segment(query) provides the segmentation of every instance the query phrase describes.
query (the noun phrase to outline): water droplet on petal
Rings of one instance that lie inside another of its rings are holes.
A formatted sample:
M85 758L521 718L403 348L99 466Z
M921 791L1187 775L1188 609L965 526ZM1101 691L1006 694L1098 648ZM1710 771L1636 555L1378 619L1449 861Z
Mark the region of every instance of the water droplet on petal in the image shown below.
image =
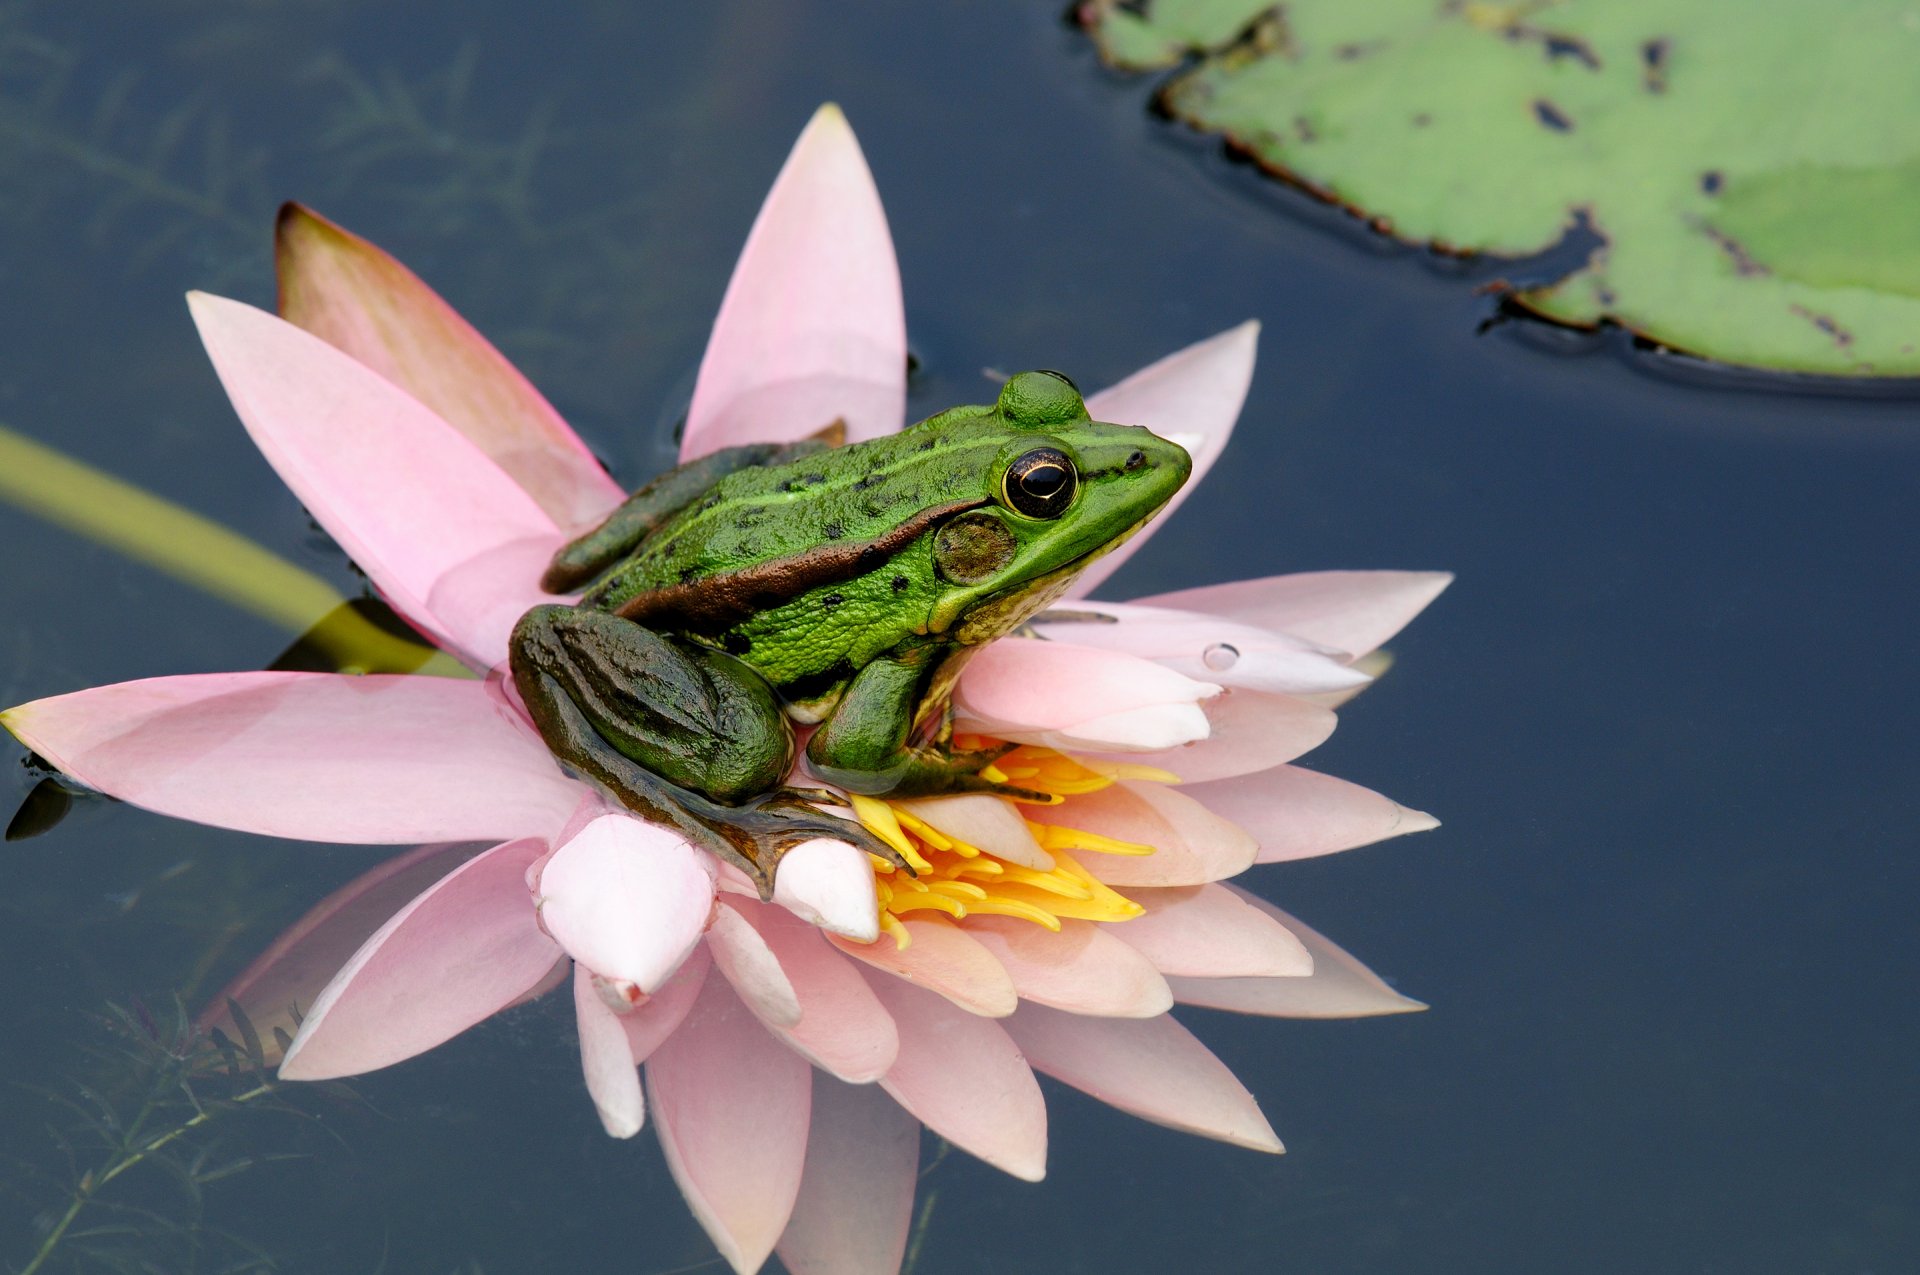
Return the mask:
M1237 662L1241 654L1234 646L1224 643L1216 643L1207 647L1202 654L1202 661L1209 670L1216 672L1229 671Z

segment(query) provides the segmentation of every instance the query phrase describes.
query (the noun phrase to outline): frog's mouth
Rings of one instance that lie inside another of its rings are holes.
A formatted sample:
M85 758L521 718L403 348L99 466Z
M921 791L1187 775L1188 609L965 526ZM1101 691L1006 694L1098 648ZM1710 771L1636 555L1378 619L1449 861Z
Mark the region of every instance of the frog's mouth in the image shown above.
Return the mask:
M1011 633L1062 596L1088 566L1125 543L1144 528L1159 511L1155 509L1119 535L1106 541L1082 557L1042 575L1014 584L981 599L968 608L960 622L952 631L953 640L965 645L981 645Z

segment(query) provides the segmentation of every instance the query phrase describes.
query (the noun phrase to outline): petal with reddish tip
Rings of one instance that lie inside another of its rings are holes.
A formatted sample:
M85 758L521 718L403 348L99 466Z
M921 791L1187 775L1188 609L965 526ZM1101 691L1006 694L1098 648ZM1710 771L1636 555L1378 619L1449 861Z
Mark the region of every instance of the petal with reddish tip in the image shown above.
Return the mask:
M531 384L492 345L404 265L374 245L295 203L281 208L275 240L281 315L398 385L463 434L522 486L563 529L600 519L625 496L579 438Z
M525 871L546 850L543 842L528 838L494 847L460 866L411 901L368 939L314 1001L278 1072L287 1080L323 1080L367 1072L408 1059L449 1039L512 1003L545 978L562 952L535 924L525 885Z
M1395 991L1351 955L1307 925L1252 893L1228 887L1297 936L1314 958L1314 973L1307 978L1169 978L1176 999L1188 1004L1257 1015L1305 1018L1350 1018L1420 1011L1428 1006Z
M1193 456L1193 470L1187 483L1139 534L1090 565L1069 590L1069 597L1086 597L1129 558L1198 485L1225 448L1251 384L1260 325L1252 320L1166 357L1087 399L1087 410L1094 420L1145 427L1159 435L1179 440Z
M1440 822L1429 814L1400 806L1385 796L1335 777L1293 766L1282 766L1259 773L1194 785L1183 785L1181 790L1246 831L1260 844L1256 862L1269 863L1323 855L1437 827Z
M878 907L871 864L865 852L848 842L823 837L796 845L781 858L775 878L774 901L806 922L865 944L878 937Z
M1045 1174L1046 1118L1043 1097L1019 1049L997 1022L965 1012L939 997L880 975L868 974L869 982L900 1028L899 1057L880 1083L903 1107L933 1131L991 1165L1025 1181L1039 1181Z
M0 714L0 721L25 744L73 778L127 802L176 817L273 836L363 844L551 836L567 819L584 789L561 773L543 744L473 681L413 676L363 676L268 671L167 677L118 684L28 703Z
M695 1004L712 966L711 959L704 945L695 949L660 989L648 996L628 1012L617 1016L627 1038L632 1061L637 1064L645 1062L659 1046L677 1030Z
M1083 603L1064 613L1076 618L1054 623L1036 622L1032 627L1044 639L1123 652L1152 660L1189 677L1225 686L1297 694L1349 691L1367 684L1371 678L1346 663L1345 656L1299 638L1203 613L1129 604ZM1089 622L1084 616L1107 617Z
M1144 1120L1256 1150L1278 1153L1283 1147L1252 1096L1224 1064L1169 1015L1150 1019L1089 1018L1031 1005L1026 1005L1006 1023L1009 1033L1034 1068Z
M1236 688L1205 703L1209 732L1204 738L1177 747L1149 752L1114 752L1114 759L1161 768L1179 777L1183 783L1197 783L1261 772L1294 759L1323 743L1332 733L1338 721L1332 710L1291 695Z
M820 932L780 907L731 898L724 906L734 908L757 929L792 984L800 1010L798 1022L782 1028L769 1023L784 1041L815 1065L850 1083L876 1081L891 1065L898 1051L898 1032L854 963L828 943Z
M253 306L194 292L188 302L209 355L241 420L267 459L301 502L405 617L454 647L479 669L499 664L505 649L489 649L488 636L462 633L432 613L427 601L440 577L469 560L504 545L545 538L557 549L562 537L555 522L519 485L459 432L393 383L313 335ZM503 577L493 583L503 597L530 605L542 599L536 580Z
M1112 839L1155 847L1153 854L1134 856L1083 851L1075 857L1099 880L1115 886L1192 886L1235 876L1253 863L1257 846L1251 837L1175 788L1148 782L1122 781L1106 789L1072 797L1058 806L1030 808L1033 821L1095 833Z
M1377 570L1299 573L1190 589L1138 600L1145 604L1217 614L1244 623L1282 631L1356 657L1375 650L1426 608L1453 580L1451 573Z
M837 106L821 107L799 138L761 209L728 286L701 365L682 444L682 461L740 443L798 440L842 419L850 442L873 438L900 429L905 411L906 345L904 312L897 266L880 198L852 130Z
M793 1275L897 1275L905 1253L919 1168L920 1123L876 1086L846 1084L816 1074L804 1175L793 1213L777 1248L780 1258Z
M648 994L658 988L688 956L708 924L715 900L714 872L709 858L672 831L620 813L599 816L553 853L540 872L536 893L541 925L573 958L607 979L632 984Z
M1022 999L1080 1014L1121 1017L1152 1017L1169 1009L1174 1001L1164 978L1144 956L1094 923L1064 918L1057 934L1022 919L979 914L968 919L966 931L1001 962Z
M918 818L945 835L1007 861L1049 872L1055 867L1053 857L1040 847L1015 804L1003 798L987 794L963 794L907 800L895 799L890 803Z
M1148 910L1145 915L1123 922L1106 923L1113 934L1168 976L1226 977L1230 976L1297 977L1312 974L1313 960L1301 942L1283 925L1243 900L1236 892L1217 884L1198 886L1131 890L1127 896Z
M730 904L723 902L713 909L713 921L707 932L707 946L716 964L744 1002L772 1029L790 1028L800 1021L802 1011L798 996L782 965L759 931Z
M240 1035L229 1006L238 1005L261 1039L270 1063L279 1060L276 1028L292 1035L320 992L367 939L412 898L486 847L466 843L423 846L384 862L330 894L286 930L204 1008L194 1022L202 1033L217 1027L236 1038Z
M1019 1000L1007 973L990 952L956 926L942 918L913 918L902 921L910 940L904 949L888 937L867 945L829 936L836 947L866 964L938 994L970 1013L995 1018L1012 1013Z
M1135 655L1054 641L1010 638L991 643L968 662L953 699L961 729L1068 750L1157 750L1183 745L1206 736L1209 721L1197 704L1219 693L1219 686L1192 679Z
M639 1076L620 1017L608 1006L594 986L594 976L583 966L575 962L573 984L577 1026L583 1073L587 1088L606 1132L613 1137L626 1139L637 1134L644 1124L644 1102Z
M723 979L708 978L691 1013L645 1064L647 1095L668 1168L697 1219L735 1272L758 1271L785 1229L801 1183L810 1118L811 1069L805 1061L771 1037Z

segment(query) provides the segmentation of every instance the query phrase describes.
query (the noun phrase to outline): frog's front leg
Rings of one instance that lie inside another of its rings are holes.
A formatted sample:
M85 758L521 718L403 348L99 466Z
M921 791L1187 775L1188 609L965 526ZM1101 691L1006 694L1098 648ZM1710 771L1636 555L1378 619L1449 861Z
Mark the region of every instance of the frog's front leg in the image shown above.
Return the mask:
M945 655L930 645L893 653L869 662L850 681L835 708L808 742L808 767L828 781L855 793L912 796L962 792L988 792L1045 801L1045 795L991 780L979 773L1014 746L955 751L943 741L947 697L941 685Z
M562 762L596 782L641 816L673 827L695 843L742 868L769 898L780 858L792 847L815 838L843 839L898 863L900 857L854 822L819 813L780 787L796 754L793 730L764 680L729 655L662 636L609 613L556 605L534 608L515 626L509 661L514 681L547 745Z

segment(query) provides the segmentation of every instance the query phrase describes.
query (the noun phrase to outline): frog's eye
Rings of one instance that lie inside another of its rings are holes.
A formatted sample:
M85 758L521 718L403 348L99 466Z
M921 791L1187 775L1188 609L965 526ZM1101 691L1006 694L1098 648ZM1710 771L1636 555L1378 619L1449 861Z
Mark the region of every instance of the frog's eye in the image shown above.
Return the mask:
M1053 448L1036 448L1021 455L1009 466L1003 479L1002 494L1004 503L1015 512L1033 519L1050 519L1060 517L1072 503L1077 487L1077 474L1073 461L1065 453Z

